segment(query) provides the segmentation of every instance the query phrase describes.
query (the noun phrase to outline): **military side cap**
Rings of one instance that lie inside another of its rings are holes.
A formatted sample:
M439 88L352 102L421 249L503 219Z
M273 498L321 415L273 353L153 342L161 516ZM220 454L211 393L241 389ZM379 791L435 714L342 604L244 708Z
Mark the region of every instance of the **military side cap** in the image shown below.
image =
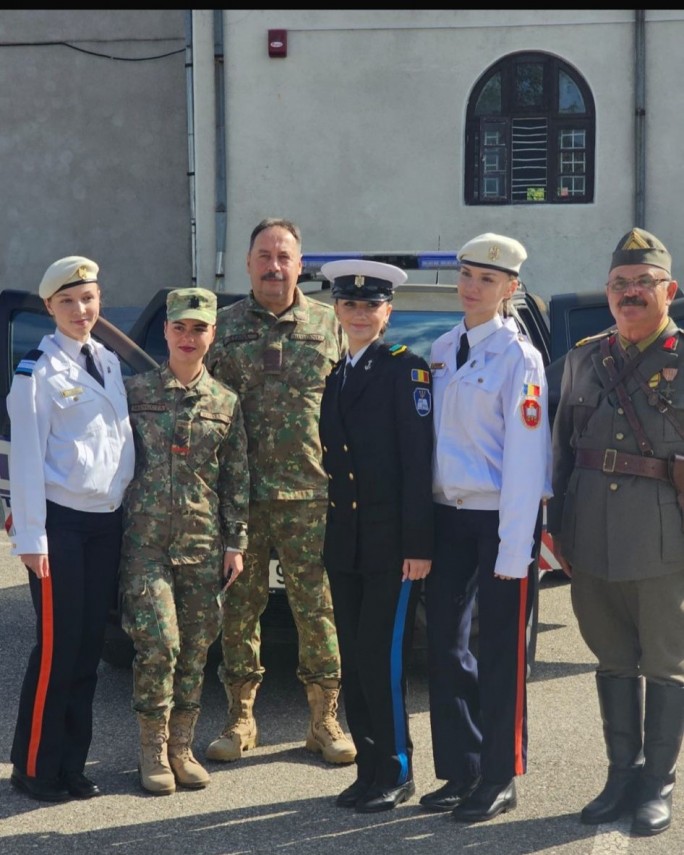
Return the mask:
M167 321L174 321L186 319L199 320L215 326L217 311L217 298L216 293L203 288L191 287L192 288L175 289L168 294L166 303L167 309Z
M399 267L381 262L361 259L342 259L325 263L321 267L321 271L326 278L331 281L331 293L334 298L374 301L391 301L394 295L394 288L407 280L407 273Z
M670 274L672 260L670 254L662 242L652 234L640 228L634 228L621 238L612 256L610 270L619 266L628 265L644 264L662 268Z
M479 267L490 268L518 276L522 263L527 259L527 253L524 247L519 241L506 236L493 233L484 233L468 241L457 254L460 263Z
M99 267L93 260L80 256L70 256L55 261L46 271L39 286L39 296L44 299L48 299L61 289L83 284L97 282Z

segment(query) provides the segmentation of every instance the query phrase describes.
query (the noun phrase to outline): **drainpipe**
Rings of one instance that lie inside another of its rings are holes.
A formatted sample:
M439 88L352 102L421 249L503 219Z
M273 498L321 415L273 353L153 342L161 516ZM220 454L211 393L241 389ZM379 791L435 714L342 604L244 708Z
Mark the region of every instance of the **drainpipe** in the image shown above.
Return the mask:
M187 122L188 168L190 214L191 269L192 286L196 286L197 280L196 216L195 150L194 111L193 82L193 54L192 41L193 37L192 10L187 10L185 14L185 24L186 38L185 55Z
M635 226L645 228L645 128L646 116L645 93L645 10L635 10Z
M215 190L216 202L215 214L216 232L216 271L215 292L224 292L226 288L224 267L227 220L226 157L225 134L225 97L224 62L223 9L214 10L214 63L215 85L216 145L216 186Z

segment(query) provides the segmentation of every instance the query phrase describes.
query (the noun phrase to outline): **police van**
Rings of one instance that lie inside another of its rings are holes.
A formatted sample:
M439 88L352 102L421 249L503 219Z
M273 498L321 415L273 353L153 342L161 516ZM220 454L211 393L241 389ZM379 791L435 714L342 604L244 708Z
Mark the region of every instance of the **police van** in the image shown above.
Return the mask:
M393 264L407 270L410 279L397 289L386 340L406 344L428 360L431 342L456 324L462 316L456 285L458 260L454 252L437 251L409 253L363 252L304 254L300 287L312 298L331 303L330 288L319 270L325 262L345 258L363 258ZM10 426L6 408L6 399L16 365L26 352L37 346L43 335L54 330L54 321L47 314L43 302L36 294L10 289L0 292L0 331L4 331L6 344L0 353L0 503L7 523L11 514L8 473L8 454L10 442ZM105 308L92 334L120 357L124 375L146 371L165 359L167 354L163 330L167 294L172 289L160 289L145 307ZM510 309L521 328L539 349L547 366L553 362L551 319L545 302L522 286L512 298ZM296 641L296 632L284 592L283 575L277 554L273 553L270 564L270 599L261 623L264 641ZM129 664L132 657L132 646L120 627L118 610L115 606L111 613L103 659L112 664ZM605 296L563 295L559 300L568 297L574 307L598 309L594 329L583 330L583 335L598 331L610 323ZM559 570L544 538L539 563L540 573ZM535 605L529 630L530 660L534 659L538 613ZM218 293L219 308L228 305L245 295ZM424 627L419 619L417 644L421 644ZM586 311L580 311L576 317L586 317ZM562 356L569 345L560 348Z

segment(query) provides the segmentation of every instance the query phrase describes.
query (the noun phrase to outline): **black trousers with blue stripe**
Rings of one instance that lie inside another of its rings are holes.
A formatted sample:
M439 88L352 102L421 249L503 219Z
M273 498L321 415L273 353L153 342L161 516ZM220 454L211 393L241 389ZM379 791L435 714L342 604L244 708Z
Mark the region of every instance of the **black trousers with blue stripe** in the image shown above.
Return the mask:
M342 668L342 693L348 726L357 751L357 778L387 789L395 788L412 778L412 747L406 704L406 665L411 646L416 607L419 594L419 583L401 580L401 572L366 574L333 572L329 574Z

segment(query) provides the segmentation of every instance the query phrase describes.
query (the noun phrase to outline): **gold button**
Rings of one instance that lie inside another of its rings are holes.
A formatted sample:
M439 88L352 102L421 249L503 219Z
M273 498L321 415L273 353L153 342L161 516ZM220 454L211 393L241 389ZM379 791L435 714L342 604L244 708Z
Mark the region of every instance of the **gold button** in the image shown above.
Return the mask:
M328 450L326 446L323 446L323 451L327 453L327 449Z
M330 503L331 507L336 507L335 503L332 500Z
M618 489L618 484L614 482L613 482L609 485L609 489L612 491L617 491Z
M618 432L616 435L616 439L618 440L622 440L625 438L623 433L622 432Z
M355 509L357 508L357 502L355 501L353 502L352 503L352 508Z
M343 446L343 450L346 452L348 452L348 447L345 443Z
M349 474L349 480L354 480L354 475L351 471Z
M457 505L461 505L463 504L463 500L462 499L458 499L457 501Z
M617 413L620 415L624 415L624 409L620 407L617 409Z

